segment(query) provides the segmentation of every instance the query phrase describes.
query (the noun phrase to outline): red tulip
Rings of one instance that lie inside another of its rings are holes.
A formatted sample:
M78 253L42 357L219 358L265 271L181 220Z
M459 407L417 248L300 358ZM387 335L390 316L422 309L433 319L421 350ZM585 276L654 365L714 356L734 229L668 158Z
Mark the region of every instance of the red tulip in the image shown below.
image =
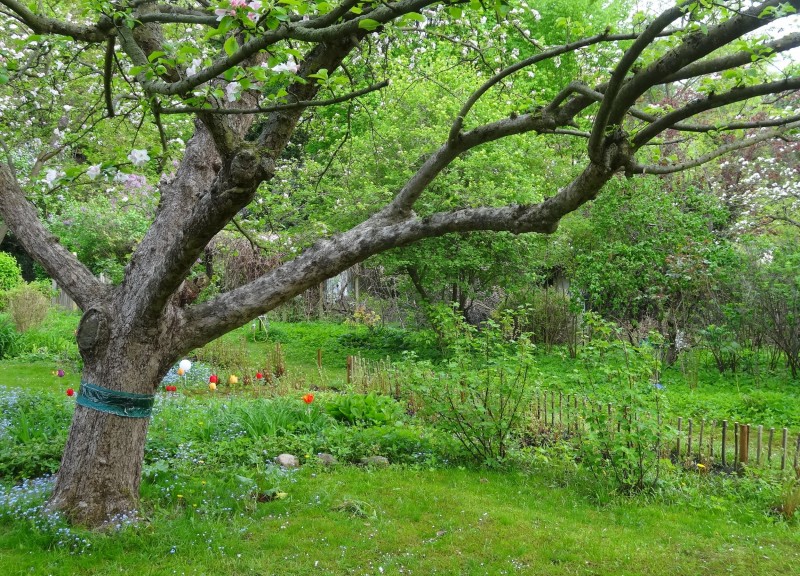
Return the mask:
M312 403L314 399L314 395L310 393L309 393L302 396L302 400L307 404L308 404Z
M260 380L263 379L263 374L261 372L257 372L256 377L256 379Z
M209 379L209 383L213 383L214 384L218 383L218 377L216 374L212 374Z
M72 388L68 388L66 391L67 396L72 397L75 393L75 392Z

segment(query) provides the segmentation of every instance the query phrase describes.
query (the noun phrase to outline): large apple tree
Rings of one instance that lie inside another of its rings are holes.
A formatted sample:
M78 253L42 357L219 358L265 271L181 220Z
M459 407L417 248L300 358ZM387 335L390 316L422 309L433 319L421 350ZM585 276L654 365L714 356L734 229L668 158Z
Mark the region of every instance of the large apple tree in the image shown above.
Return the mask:
M685 170L770 139L785 137L798 126L799 115L781 103L800 87L800 77L782 55L800 43L800 34L766 32L775 21L791 20L800 0L767 2L685 0L652 17L631 19L614 30L562 17L563 42L544 42L529 30L538 15L536 2L443 2L436 0L251 0L89 0L36 5L18 0L0 0L0 29L19 31L0 39L0 82L16 82L37 94L60 95L57 70L77 66L85 95L103 94L77 131L91 132L120 119L120 110L134 101L140 108L122 119L137 124L153 121L166 152L172 123L194 119L193 133L173 175L160 180L158 202L149 229L136 247L118 285L103 285L44 225L41 204L32 203L35 180L14 164L26 136L38 127L11 105L2 107L3 126L16 125L19 142L4 147L9 160L0 165L0 216L22 245L69 294L84 312L76 338L84 362L82 388L50 506L90 526L136 506L151 396L175 360L367 257L426 238L475 231L548 234L556 230L561 218L594 198L614 175L655 175ZM396 56L409 59L427 50L463 56L468 68L485 70L443 130L440 145L409 165L406 177L387 201L350 228L326 234L254 281L198 304L182 296L181 285L209 242L270 184L301 120L319 118L308 111L354 99L381 105L374 97L392 78L379 80L382 63ZM582 142L578 169L568 181L555 180L542 201L501 205L493 197L442 211L425 210L424 194L429 185L463 155L502 139L522 136ZM538 69L563 83L547 95L509 103ZM508 50L488 61L470 30L495 25ZM47 185L63 178L95 177L108 166L92 166L88 171L47 172ZM565 80L553 71L568 60L583 72ZM32 169L42 172L57 155L37 155ZM689 100L670 105L669 94L692 89ZM658 149L678 143L686 153L678 159ZM128 157L136 167L150 158L135 148ZM8 48L27 37L38 49ZM70 56L56 66L51 57L57 49Z

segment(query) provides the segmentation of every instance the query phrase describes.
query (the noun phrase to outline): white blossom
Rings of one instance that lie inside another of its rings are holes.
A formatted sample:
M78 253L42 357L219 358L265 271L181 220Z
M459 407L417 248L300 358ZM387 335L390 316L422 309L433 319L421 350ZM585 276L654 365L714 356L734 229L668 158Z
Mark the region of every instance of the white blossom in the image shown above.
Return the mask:
M95 165L91 165L87 171L87 176L92 180L96 179L100 174L101 172L101 166L102 165L99 164Z
M299 65L292 58L288 58L287 62L279 64L271 68L272 72L280 73L284 72L295 73L299 70Z
M150 158L146 150L142 149L143 150L134 149L128 154L128 158L134 166L139 167L144 166L150 159Z
M237 82L231 82L225 87L227 100L232 102L237 99L238 95L241 91L241 84Z

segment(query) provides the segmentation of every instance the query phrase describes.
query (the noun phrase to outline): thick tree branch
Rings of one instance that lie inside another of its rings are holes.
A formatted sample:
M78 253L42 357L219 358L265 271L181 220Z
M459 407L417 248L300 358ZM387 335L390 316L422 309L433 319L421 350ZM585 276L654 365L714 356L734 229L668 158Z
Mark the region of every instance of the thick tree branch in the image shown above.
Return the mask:
M760 46L764 52L757 54L751 51L743 51L717 58L696 62L685 67L675 73L661 79L660 84L665 84L720 72L753 63L753 56L761 57L784 52L800 46L800 32L796 32Z
M424 238L439 236L449 233L485 230L508 231L516 234L530 232L551 233L555 231L561 218L592 199L615 172L592 164L572 182L553 197L539 204L524 206L509 206L497 208L483 207L434 214L423 218L411 217L390 223L379 214L347 232L329 239L321 240L295 259L282 265L249 284L188 309L175 331L175 345L183 351L187 351L225 333L339 272L377 253L409 244Z
M166 82L162 80L148 80L143 72L136 78L148 93L164 95L183 95L223 73L227 70L242 63L258 52L282 40L290 39L316 43L337 42L355 35L362 35L365 30L359 26L361 21L369 19L385 24L406 13L418 11L438 0L401 0L397 2L382 4L371 10L366 10L359 16L338 24L331 24L329 14L308 20L283 24L275 30L264 32L243 45L232 55L220 58L207 68L188 78L175 82ZM134 47L130 47L131 51L126 50L136 65L147 65L146 58L143 60ZM326 22L322 28L319 21Z
M612 35L606 30L605 32L567 44L550 48L540 53L520 61L502 70L490 78L471 94L460 110L450 129L449 140L454 140L459 136L466 116L482 96L490 89L509 76L525 68L546 60L596 44L604 42L613 42L636 39L639 35L633 34L622 34ZM660 34L660 36L668 36L672 34L668 32Z
M102 16L98 24L89 26L75 24L48 17L37 15L22 3L16 0L0 0L0 5L4 5L20 18L30 29L39 34L56 34L71 37L77 40L93 43L103 42L113 30L113 24L109 18Z
M705 98L699 99L681 108L661 117L638 133L632 140L633 146L636 150L662 132L677 125L682 121L703 112L730 104L769 94L800 89L800 76L773 82L752 86L736 88L722 94L711 94Z
M667 165L643 165L633 162L629 163L626 167L626 174L653 174L662 175L675 173L702 165L729 153L756 145L762 142L776 138L785 134L789 131L800 127L800 122L796 121L779 129L765 131L748 138L743 138L719 147L713 151L689 161L677 164Z
M589 154L591 159L596 162L600 161L602 155L603 141L610 123L613 123L613 117L616 101L625 81L626 76L644 51L666 28L683 15L685 6L690 0L683 0L676 6L662 13L648 26L625 53L614 70L604 92L607 97L602 103L597 113L589 143ZM636 97L624 106L625 110L635 102Z
M59 243L58 239L45 228L39 219L36 208L30 203L11 172L5 164L0 164L0 214L27 252L40 263L51 277L56 279L59 284L79 306L82 310L86 310L98 302L106 295L108 288L98 281L82 263Z
M125 315L137 322L145 322L160 315L169 300L211 238L251 201L259 184L272 177L275 162L288 142L303 108L272 112L266 120L258 142L242 142L244 135L252 124L254 116L250 115L232 117L226 131L232 142L224 145L223 156L218 153L219 144L207 128L209 118L198 124L195 135L187 146L186 157L171 188L161 193L165 199L155 221L135 252L126 270L124 286L128 311ZM344 42L317 45L307 54L297 74L303 78L322 69L335 70L356 44L357 38L347 38ZM317 83L297 81L287 91L299 101L312 99L320 87ZM208 114L211 121L224 121L227 117Z
M615 70L597 116L589 145L589 156L596 160L603 140L609 126L619 125L624 117L639 97L652 87L659 84L664 78L703 58L720 47L744 35L768 24L772 19L758 17L766 8L777 6L783 2L779 0L771 0L740 13L725 22L709 28L707 33L696 32L689 35L675 48L642 70L636 73L628 81L623 78L634 64L628 56L636 54L637 59L644 46L638 52L632 47ZM658 23L673 17L676 10L681 11L685 1L677 7L667 11L658 18L648 29L658 29ZM793 0L789 3L796 9L800 6L800 0ZM625 65L624 73L619 75Z
M273 112L293 110L310 107L323 107L347 101L381 89L387 87L390 82L386 80L359 90L337 97L321 100L309 100L264 107L246 108L218 108L185 107L165 108L161 109L161 115L191 113L201 113L227 115L243 115L269 113Z

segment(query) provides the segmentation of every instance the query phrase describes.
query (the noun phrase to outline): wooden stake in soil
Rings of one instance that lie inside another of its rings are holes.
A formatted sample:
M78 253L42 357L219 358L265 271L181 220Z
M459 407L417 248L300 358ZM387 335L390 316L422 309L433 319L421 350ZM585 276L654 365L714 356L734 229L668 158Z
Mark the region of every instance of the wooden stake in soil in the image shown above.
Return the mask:
M726 463L727 431L727 426L728 428L727 420L722 420L722 437L721 458L722 466L725 467Z
M775 429L774 428L770 428L768 438L768 449L767 460L768 464L771 460L772 454L772 447Z
M782 431L782 439L781 446L782 444L781 467L781 471L785 470L786 460L787 447L788 433L788 429L784 427Z
M323 369L322 368L322 352L321 348L317 348L317 365L319 370Z
M744 465L748 464L749 456L749 425L744 424L740 426L740 431L738 451L739 451L738 459L740 464Z
M762 447L763 425L759 425L757 428L757 439L756 446L757 466L760 466L761 462Z
M739 429L740 427L738 422L734 422L734 468L738 468L739 460L739 453L738 449L739 441Z
M705 423L705 418L701 419L699 436L698 443L698 460L703 460L703 439Z
M709 436L709 459L713 459L714 453L713 449L714 445L713 443L714 441L714 435L713 437L716 421L712 419L711 424L711 428Z
M798 461L800 457L800 435L798 435L795 452L794 461L794 468L796 472L799 468L798 467Z
M681 441L682 421L683 421L682 417L678 417L677 421L677 425L676 456L677 461L680 462L681 454Z
M687 449L687 457L690 458L692 457L693 421L690 417L688 420L688 426Z
M353 357L349 355L347 356L346 365L347 375L346 379L348 385L352 383Z

